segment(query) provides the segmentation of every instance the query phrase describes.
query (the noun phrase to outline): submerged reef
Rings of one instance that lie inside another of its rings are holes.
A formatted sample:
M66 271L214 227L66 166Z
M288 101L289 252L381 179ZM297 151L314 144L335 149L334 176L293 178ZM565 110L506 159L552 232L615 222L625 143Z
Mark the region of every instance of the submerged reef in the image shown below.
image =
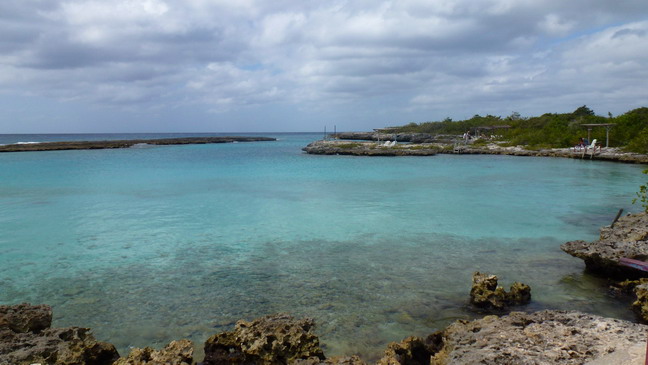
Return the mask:
M505 316L489 316L473 321L460 320L424 338L410 337L398 343L390 343L378 363L382 365L498 364L504 363L527 364L580 364L597 359L602 363L623 362L636 354L636 348L645 348L645 334L648 326L574 311L547 311L532 313L513 312ZM50 328L52 311L46 305L34 306L25 303L12 306L0 306L0 364L109 365L192 365L197 363L193 356L193 343L188 340L173 341L161 350L133 348L128 356L120 358L113 345L96 341L87 328ZM203 365L268 364L335 365L361 365L366 364L357 356L326 358L313 331L314 323L312 319L297 319L282 313L250 321L238 321L233 331L215 334L206 341Z

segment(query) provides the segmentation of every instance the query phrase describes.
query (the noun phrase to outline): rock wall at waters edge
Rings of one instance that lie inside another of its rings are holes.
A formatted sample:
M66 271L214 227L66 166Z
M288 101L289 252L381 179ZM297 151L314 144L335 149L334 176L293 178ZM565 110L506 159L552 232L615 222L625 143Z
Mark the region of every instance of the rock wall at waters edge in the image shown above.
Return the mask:
M119 355L112 344L96 341L89 329L76 327L62 328L50 328L52 317L51 307L44 305L33 306L26 303L13 306L0 306L0 365L42 364L65 365L91 364L96 365L109 365L118 359Z
M389 344L378 364L384 365L449 364L582 364L594 359L604 359L608 356L623 354L627 349L645 345L645 334L648 326L571 311L542 311L534 313L514 312L502 317L489 316L473 321L457 321L441 331L435 332L424 338L410 337L398 343ZM193 344L188 340L173 341L161 350L134 348L127 357L119 357L113 345L96 341L89 330L76 327L55 329L49 328L51 321L51 307L23 304L14 306L0 306L0 365L43 364L66 365L101 365L105 364L126 365L191 365L197 363L193 356ZM222 364L227 365L242 364L361 365L366 363L356 356L326 358L313 331L314 323L311 319L296 319L286 314L278 314L250 321L238 321L233 331L216 334L206 341L204 365Z
M432 156L438 154L438 147L434 145L427 146L422 149L420 145L416 148L411 148L412 146L387 147L378 145L370 142L354 142L356 143L333 141L314 141L302 149L309 154L322 155L343 155L366 156Z
M421 143L452 143L460 139L460 136L450 135L437 135L426 133L387 133L365 132L341 132L329 137L342 140L355 140L378 141L387 141L387 140L400 142Z
M601 228L599 240L591 242L579 240L571 241L562 245L561 249L571 255L582 259L590 272L603 276L619 279L623 279L643 277L648 277L648 272L641 271L630 267L620 265L619 260L623 258L642 260L648 260L648 214L643 212L635 214L630 214L620 218L613 227L607 226Z
M393 156L408 156L425 155L417 150L428 148L442 154L482 154L539 157L554 157L630 163L648 164L648 155L621 151L619 148L605 148L598 150L592 155L591 151L579 150L574 150L570 148L560 148L533 150L526 149L522 146L503 147L495 143L475 144L475 139L466 145L459 136L447 135L435 135L420 133L410 133L388 134L369 132L346 132L335 135L337 140L327 141L316 141L302 149L309 154L322 154L333 155L338 154L376 156L388 155ZM341 151L336 148L340 140L347 140L346 143L351 143L349 140L380 141L388 141L408 142L419 147L408 146L400 152L382 152L375 146L370 148L368 144L358 143L358 151L348 149ZM379 152L363 152L363 150L375 149Z

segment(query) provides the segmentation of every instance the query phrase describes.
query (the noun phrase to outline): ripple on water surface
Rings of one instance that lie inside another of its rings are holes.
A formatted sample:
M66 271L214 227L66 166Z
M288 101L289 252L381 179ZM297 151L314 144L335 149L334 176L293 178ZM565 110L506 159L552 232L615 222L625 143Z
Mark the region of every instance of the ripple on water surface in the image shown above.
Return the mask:
M56 326L79 325L93 328L98 338L115 343L124 354L130 346L162 345L173 339L189 337L199 345L212 333L231 329L235 321L283 311L316 318L318 333L328 355L357 353L374 360L387 343L411 335L425 335L457 319L479 316L466 306L472 271L479 270L497 274L505 287L518 280L532 285L533 301L528 310L547 308L574 309L629 319L633 318L623 305L607 295L603 282L583 273L582 262L559 251L559 244L571 239L595 239L599 225L608 224L620 206L627 208L642 177L638 166L554 159L489 156L436 156L432 158L363 158L306 156L298 151L308 140L303 136L288 136L275 144L249 144L171 147L116 151L83 151L1 156L0 224L5 232L0 237L0 301L12 303L28 301L53 305Z

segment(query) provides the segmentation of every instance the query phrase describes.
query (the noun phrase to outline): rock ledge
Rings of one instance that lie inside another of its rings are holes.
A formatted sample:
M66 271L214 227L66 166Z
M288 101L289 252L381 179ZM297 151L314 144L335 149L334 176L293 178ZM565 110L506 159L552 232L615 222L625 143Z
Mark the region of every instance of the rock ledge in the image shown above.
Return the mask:
M625 216L619 219L613 228L608 226L600 228L600 239L589 243L581 240L571 241L561 245L561 249L573 256L583 259L588 270L599 275L620 279L646 277L648 273L632 268L620 265L619 261L622 257L644 261L648 259L648 214L643 212Z

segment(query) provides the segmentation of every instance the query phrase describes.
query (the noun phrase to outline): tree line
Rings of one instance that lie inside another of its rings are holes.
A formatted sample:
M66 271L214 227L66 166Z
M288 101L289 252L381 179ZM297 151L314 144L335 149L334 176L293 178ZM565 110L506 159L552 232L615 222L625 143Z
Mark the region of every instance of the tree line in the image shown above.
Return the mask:
M547 113L540 116L524 118L517 111L504 118L498 116L488 115L484 116L476 115L469 119L457 121L447 118L441 121L418 123L411 123L396 128L396 132L428 133L433 134L462 134L468 131L474 134L478 127L490 126L494 127L509 126L504 128L487 131L488 136L494 135L495 139L505 141L512 145L523 145L533 149L542 148L562 148L574 146L581 138L587 138L587 128L581 124L596 124L611 123L616 124L610 129L609 138L609 147L620 147L627 151L641 153L648 153L648 107L638 108L617 116L603 116L595 115L594 111L584 105L569 113ZM606 130L602 127L594 127L591 131L591 139L597 139L600 143L605 144Z

